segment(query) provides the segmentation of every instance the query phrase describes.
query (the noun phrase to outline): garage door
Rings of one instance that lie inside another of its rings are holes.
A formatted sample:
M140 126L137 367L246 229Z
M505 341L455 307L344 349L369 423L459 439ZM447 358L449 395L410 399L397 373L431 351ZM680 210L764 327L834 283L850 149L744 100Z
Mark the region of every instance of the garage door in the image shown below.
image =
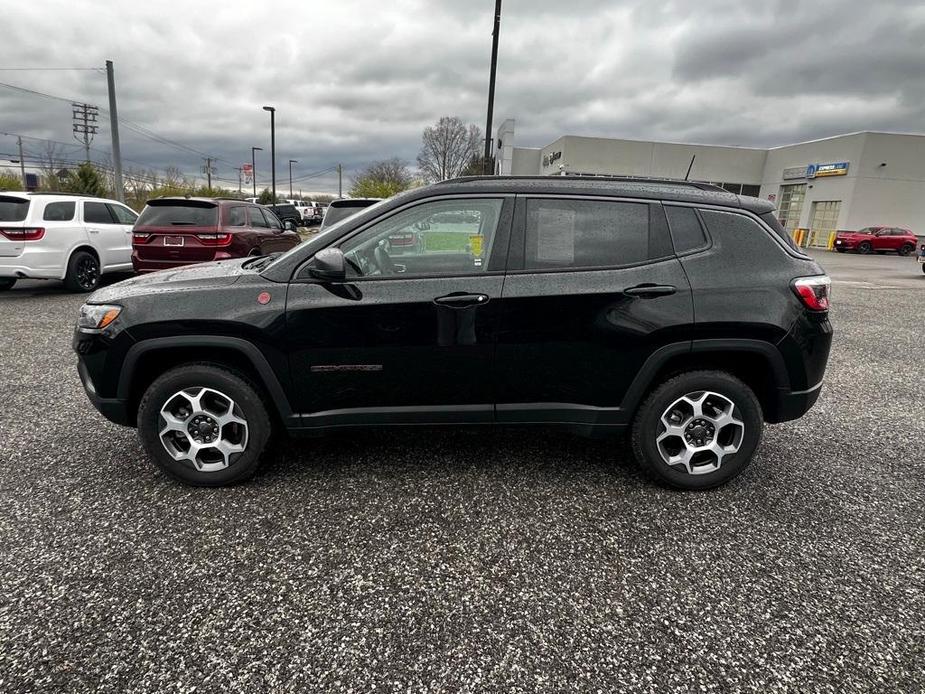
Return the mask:
M810 231L808 245L815 247L827 247L830 234L836 229L840 205L840 201L818 201L813 203L810 222Z

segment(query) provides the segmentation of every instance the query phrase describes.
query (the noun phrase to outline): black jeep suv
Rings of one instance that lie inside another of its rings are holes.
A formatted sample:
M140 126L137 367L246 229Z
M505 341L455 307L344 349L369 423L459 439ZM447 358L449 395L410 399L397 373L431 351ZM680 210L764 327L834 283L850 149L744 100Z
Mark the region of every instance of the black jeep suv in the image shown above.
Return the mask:
M571 177L475 177L439 183L379 202L284 254L209 263L134 278L97 291L82 308L74 336L79 373L91 402L112 422L137 427L147 452L166 473L194 485L223 485L251 476L275 427L302 434L344 427L466 424L563 426L583 434L600 434L630 428L633 452L643 468L660 481L682 488L709 488L735 477L753 458L765 422L782 422L804 415L818 397L832 338L828 312L829 278L789 240L766 201L738 196L702 183ZM392 240L417 235L421 243L395 254Z

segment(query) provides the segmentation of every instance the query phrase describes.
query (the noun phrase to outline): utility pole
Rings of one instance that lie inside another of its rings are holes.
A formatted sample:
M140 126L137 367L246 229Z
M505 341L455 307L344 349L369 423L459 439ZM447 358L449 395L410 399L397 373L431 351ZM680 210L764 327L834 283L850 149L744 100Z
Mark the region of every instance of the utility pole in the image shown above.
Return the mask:
M337 167L338 177L338 199L342 198L342 165L338 163Z
M298 163L298 160L293 160L289 159L289 186L290 198L293 198L292 179L292 163Z
M90 145L94 136L98 131L98 120L99 110L97 106L81 103L72 103L72 116L73 122L72 129L75 139L84 145L85 153L85 161L90 162Z
M212 185L212 167L211 163L213 158L207 157L205 159L206 163L202 170L207 176L207 186L211 191Z
M251 146L252 154L252 173L253 191L253 195L256 199L257 195L256 170L255 151L263 151L263 149L259 147L255 147Z
M22 143L22 137L18 137L19 162L20 164L21 175L23 190L25 191L27 186L26 182L26 178L24 160L23 150Z
M237 167L236 170L238 174L239 182L239 188L238 192L242 194L242 167Z
M488 170L494 138L492 131L492 126L498 47L500 30L501 10L502 0L496 0L494 20L489 89L487 115L487 121L485 137L485 144L483 170L489 174Z
M270 112L271 126L271 162L272 200L272 204L276 204L277 200L276 195L276 181L275 158L275 107L269 106L263 106L263 110Z
M107 60L106 65L112 142L112 155L114 167L114 179L115 193L117 200L124 203L124 190L122 166L120 143L119 138L117 109L114 78L114 70L112 61Z

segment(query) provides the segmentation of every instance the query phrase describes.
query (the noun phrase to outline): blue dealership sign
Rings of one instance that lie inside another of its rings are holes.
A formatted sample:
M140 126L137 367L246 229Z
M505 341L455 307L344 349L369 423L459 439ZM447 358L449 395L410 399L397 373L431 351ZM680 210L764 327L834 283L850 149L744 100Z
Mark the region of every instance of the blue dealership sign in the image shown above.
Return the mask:
M822 177L846 175L849 167L849 162L834 162L836 163L816 164L811 164L807 166L806 177L810 179Z

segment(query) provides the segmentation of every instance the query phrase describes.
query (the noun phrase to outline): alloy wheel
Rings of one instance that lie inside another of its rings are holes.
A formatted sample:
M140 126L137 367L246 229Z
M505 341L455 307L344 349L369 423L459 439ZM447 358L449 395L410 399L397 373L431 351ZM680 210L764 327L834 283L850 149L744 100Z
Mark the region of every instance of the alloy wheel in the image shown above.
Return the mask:
M203 387L196 387L180 391L167 399L159 414L162 425L158 435L162 445L174 460L190 462L200 472L214 472L225 469L246 449L248 438L248 425L238 405L228 396L214 389Z
M82 288L89 290L96 286L99 279L99 265L95 259L88 255L79 259L76 269L76 277L78 285Z
M744 423L737 415L735 404L728 398L713 391L698 391L684 395L671 404L660 417L656 445L662 460L671 467L683 468L688 474L695 475L707 474L719 470L726 458L739 450L743 442L745 431Z

